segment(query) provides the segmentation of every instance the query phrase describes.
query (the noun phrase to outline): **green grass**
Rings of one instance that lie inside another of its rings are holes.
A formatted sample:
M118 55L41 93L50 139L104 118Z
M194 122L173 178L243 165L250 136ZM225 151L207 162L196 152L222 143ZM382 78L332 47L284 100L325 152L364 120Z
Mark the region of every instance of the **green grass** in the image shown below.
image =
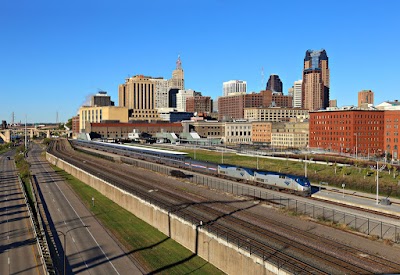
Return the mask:
M107 198L89 186L83 183L71 175L62 170L57 167L53 166L54 170L60 175L65 178L84 203L103 225L108 228L127 249L131 253L138 259L148 272L154 272L160 274L222 274L224 273L165 235L153 227L149 225ZM94 208L92 204L92 196L94 199Z
M341 188L342 183L346 183L346 189L350 189L370 193L376 193L376 171L369 168L361 168L353 166L347 167L336 167L336 174L334 165L317 164L313 162L307 164L308 177L313 184L317 184L320 182L328 182L330 186ZM295 161L274 159L258 157L259 169L298 175L304 175L304 161ZM393 169L390 173L386 170L379 173L380 195L400 198L400 187L398 183L400 179L399 173L400 171L396 171L396 176L393 178ZM223 153L224 164L229 164L252 168L257 168L257 157L241 156L231 153ZM196 159L199 160L220 163L222 162L222 156L221 152L208 151L196 149ZM191 158L194 158L194 149L182 150L188 153Z

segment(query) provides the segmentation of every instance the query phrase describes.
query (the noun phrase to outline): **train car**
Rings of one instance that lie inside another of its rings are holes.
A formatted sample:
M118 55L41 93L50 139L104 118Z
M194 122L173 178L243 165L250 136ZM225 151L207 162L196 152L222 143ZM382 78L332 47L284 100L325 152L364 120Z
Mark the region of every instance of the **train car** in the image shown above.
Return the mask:
M296 193L300 193L306 195L311 192L311 186L309 180L305 177L286 174L274 172L264 171L254 171L254 181L267 186L265 187L273 188L281 190L281 189L290 190Z
M173 160L183 161L188 158L187 153L160 149L151 147L141 146L135 146L119 144L92 141L74 140L70 142L73 143L72 144L91 148L101 150L112 153L122 154L129 157L131 156L138 157L143 159L147 159L156 160L161 158L165 158Z
M219 165L218 166L218 174L220 175L229 177L241 180L253 181L254 177L254 172L252 169L239 167L230 165L225 165L221 164Z

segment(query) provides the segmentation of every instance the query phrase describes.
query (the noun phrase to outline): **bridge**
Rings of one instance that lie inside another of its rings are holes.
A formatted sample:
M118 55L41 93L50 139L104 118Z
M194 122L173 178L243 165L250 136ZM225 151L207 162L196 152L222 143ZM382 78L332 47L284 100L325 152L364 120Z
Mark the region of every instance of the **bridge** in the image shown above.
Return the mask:
M36 136L37 137L44 136L44 135L48 138L55 135L60 136L66 136L70 137L72 135L72 131L70 130L56 129L45 129L31 128L27 128L26 131L27 131L27 135L29 135L30 139L32 139ZM6 143L8 143L12 141L12 137L16 135L24 136L25 134L25 128L19 128L15 129L8 129L0 130L0 138Z

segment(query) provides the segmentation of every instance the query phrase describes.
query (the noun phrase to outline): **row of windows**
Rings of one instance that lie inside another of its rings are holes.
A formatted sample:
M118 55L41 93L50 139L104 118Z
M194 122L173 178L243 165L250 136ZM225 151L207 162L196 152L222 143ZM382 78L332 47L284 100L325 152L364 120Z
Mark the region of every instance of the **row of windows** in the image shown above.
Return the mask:
M315 119L325 120L335 118L333 119L344 118L358 118L375 119L382 119L383 117L383 115L379 115L363 114L362 115L356 114L353 116L349 114L341 114L337 115L314 115Z

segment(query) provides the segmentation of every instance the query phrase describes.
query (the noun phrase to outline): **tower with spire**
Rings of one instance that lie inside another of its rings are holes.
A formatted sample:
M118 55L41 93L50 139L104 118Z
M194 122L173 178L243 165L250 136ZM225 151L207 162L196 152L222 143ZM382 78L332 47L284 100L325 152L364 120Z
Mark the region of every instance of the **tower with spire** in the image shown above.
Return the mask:
M178 55L178 58L176 62L176 68L172 73L172 78L170 79L170 83L169 87L172 89L175 89L184 90L184 72L182 68L182 63L180 57L180 55Z

